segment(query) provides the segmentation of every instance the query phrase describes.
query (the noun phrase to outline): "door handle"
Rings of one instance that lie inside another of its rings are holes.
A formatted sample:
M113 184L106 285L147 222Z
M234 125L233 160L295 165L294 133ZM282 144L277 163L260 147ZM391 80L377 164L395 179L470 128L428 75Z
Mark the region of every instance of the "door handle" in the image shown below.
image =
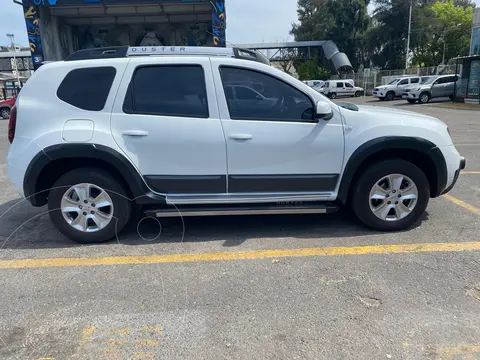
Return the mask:
M127 130L122 133L122 135L127 136L147 136L148 134L148 132L147 131L137 130Z
M228 136L230 137L228 138L235 140L250 140L254 137L250 134L233 134Z

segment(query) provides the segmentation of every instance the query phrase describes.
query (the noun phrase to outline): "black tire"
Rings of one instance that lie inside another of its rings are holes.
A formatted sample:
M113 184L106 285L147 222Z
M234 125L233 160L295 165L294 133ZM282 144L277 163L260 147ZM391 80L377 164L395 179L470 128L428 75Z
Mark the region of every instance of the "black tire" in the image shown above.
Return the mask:
M362 92L360 91L356 91L355 93L355 97L359 97L362 96Z
M56 181L49 194L48 201L48 207L51 220L56 227L62 234L75 241L81 243L99 243L107 241L115 237L124 227L129 221L132 211L132 203L127 194L127 192L120 182L106 171L96 168L86 168L81 168L75 169L65 174ZM93 232L84 232L76 229L69 225L64 218L60 209L61 200L66 191L72 186L81 183L88 183L93 184L105 190L110 197L113 203L113 217L105 228Z
M4 108L0 109L0 115L3 119L8 120L10 117L10 109L8 108Z
M385 97L379 97L380 102L381 101L385 101Z
M422 92L419 96L419 103L424 104L429 102L431 98L430 94L427 92Z
M397 231L409 228L419 219L424 212L429 202L430 194L429 183L424 173L414 164L404 160L398 159L389 159L370 165L360 176L354 185L351 198L351 205L354 212L359 219L368 227L375 230L384 231ZM383 220L377 217L370 208L370 192L376 182L390 174L401 174L410 178L417 186L418 194L417 202L411 213L402 219L391 221Z
M335 93L330 93L329 96L331 99L336 99L337 98L337 94Z
M455 96L451 95L450 94L449 98L452 102L455 98Z
M388 91L385 97L385 98L387 101L391 101L395 99L395 93L391 91L389 93Z
M411 99L407 99L408 103L413 104L415 104L417 100Z

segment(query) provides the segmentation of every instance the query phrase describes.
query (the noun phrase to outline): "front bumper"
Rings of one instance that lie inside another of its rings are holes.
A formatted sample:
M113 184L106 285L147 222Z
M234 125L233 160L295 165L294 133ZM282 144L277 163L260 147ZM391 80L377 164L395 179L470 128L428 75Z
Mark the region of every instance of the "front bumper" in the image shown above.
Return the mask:
M466 158L462 156L461 158L460 156L460 162L459 167L455 172L454 178L452 182L441 194L442 195L447 193L452 190L456 183L460 174L461 170L465 169L466 165Z

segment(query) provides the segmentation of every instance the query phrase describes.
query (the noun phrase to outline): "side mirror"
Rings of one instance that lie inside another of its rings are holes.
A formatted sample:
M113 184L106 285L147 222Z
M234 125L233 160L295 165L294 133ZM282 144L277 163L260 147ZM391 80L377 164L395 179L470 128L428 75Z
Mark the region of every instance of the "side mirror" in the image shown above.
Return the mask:
M326 121L330 120L333 116L333 110L330 104L326 102L320 101L319 100L316 104L316 108L315 117L316 121L321 119Z

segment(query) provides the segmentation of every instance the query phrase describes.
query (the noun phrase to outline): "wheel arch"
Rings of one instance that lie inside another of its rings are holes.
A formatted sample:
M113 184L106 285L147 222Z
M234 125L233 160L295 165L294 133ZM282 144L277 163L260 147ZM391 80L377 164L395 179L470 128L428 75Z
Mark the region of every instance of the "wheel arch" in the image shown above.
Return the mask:
M35 206L42 206L46 204L48 200L48 191L60 176L73 169L86 166L92 167L98 167L106 170L119 178L132 198L136 198L140 196L148 194L149 190L135 167L121 154L115 150L105 146L96 144L58 144L46 148L35 156L30 163L25 173L24 182L24 193L26 198Z
M445 159L439 148L434 144L426 139L415 137L400 137L392 136L390 137L382 137L373 139L365 143L355 150L347 161L341 180L338 193L338 199L342 204L346 204L350 196L351 187L363 170L372 164L379 161L391 158L397 158L412 162L422 170L428 179L430 187L430 197L438 197L445 188L447 181L447 169Z

